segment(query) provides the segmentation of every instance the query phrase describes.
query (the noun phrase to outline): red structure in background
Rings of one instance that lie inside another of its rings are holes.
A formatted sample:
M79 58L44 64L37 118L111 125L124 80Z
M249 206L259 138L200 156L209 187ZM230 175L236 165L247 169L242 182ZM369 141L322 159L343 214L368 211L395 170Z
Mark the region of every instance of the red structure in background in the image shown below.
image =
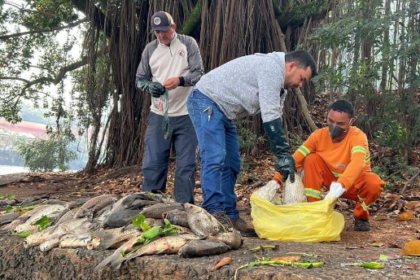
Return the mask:
M16 124L12 124L8 122L3 118L0 118L0 147L12 145L11 141L11 137L25 138L30 139L47 139L46 129L46 125L42 124L35 123L23 121Z

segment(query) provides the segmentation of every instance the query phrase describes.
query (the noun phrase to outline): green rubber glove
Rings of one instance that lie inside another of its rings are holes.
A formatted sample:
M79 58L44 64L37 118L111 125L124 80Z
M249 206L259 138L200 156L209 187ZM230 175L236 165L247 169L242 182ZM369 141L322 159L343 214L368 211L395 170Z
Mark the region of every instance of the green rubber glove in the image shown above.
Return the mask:
M136 84L137 88L143 90L141 91L146 91L150 93L153 97L158 98L165 93L165 87L164 87L158 82L153 82L143 79L138 79Z
M282 176L285 182L290 174L292 184L295 180L295 173L296 171L295 162L289 150L289 146L287 142L280 118L269 122L263 123L264 128L266 131L270 141L273 154L277 157L277 161L275 165L275 170L279 172Z

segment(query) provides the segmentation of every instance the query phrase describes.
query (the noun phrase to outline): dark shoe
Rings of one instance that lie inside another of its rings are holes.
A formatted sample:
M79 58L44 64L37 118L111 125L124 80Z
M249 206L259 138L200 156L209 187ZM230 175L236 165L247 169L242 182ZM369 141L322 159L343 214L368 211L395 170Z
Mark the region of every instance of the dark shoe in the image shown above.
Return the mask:
M243 219L239 218L231 218L230 220L233 225L234 228L238 230L243 237L257 237L257 235L255 231L252 227L249 227L245 221Z
M368 220L359 219L355 217L355 221L354 230L357 231L370 231L371 227L370 228L370 224Z
M228 229L230 228L233 228L233 224L232 224L230 219L227 217L225 212L223 211L219 211L211 214L212 215L217 219L220 224L222 224L223 228L224 226L226 231Z

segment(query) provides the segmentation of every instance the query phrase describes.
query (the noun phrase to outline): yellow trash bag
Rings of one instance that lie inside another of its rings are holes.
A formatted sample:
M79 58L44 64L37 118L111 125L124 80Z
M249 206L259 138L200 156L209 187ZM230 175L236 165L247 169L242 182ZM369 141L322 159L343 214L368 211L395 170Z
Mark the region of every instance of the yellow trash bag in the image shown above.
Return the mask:
M254 193L250 197L251 207L251 215L253 219L253 225L259 237L271 240L275 240L299 242L339 241L341 232L344 228L345 223L343 215L333 210L335 202L335 198L309 203L299 203L283 205L276 205L262 198L258 194Z

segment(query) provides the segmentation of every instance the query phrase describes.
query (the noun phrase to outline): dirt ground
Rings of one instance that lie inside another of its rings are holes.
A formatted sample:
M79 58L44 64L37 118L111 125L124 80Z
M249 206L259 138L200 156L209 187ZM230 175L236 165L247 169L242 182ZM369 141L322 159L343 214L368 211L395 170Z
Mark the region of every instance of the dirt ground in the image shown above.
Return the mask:
M415 184L402 195L385 191L380 199L372 207L372 218L371 222L372 230L368 232L354 232L352 210L354 206L353 202L342 200L338 202L336 210L342 213L346 220L346 225L341 235L341 241L314 245L305 245L305 243L281 242L275 242L288 248L291 252L309 253L312 247L317 245L327 258L332 262L336 256L351 258L353 254L356 260L363 250L364 261L377 261L381 253L390 256L397 256L406 243L412 240L420 239L420 223L419 219L420 203L419 187ZM137 167L129 167L114 171L103 171L94 176L85 177L80 173L46 173L38 174L34 173L6 175L0 176L0 196L14 195L16 201L22 201L28 197L57 199L65 201L72 201L82 197L92 197L106 193L112 193L122 195L140 191L142 179L141 172ZM268 171L261 171L255 166L249 173L243 184L238 184L236 190L238 197L238 208L242 217L251 224L249 197L254 191L270 180L272 172ZM245 255L249 253L249 247L262 245L271 244L274 242L256 238L246 238L244 245L234 255ZM420 271L420 259L416 259L407 264L403 264L404 271ZM199 205L202 201L198 180L195 194L196 204ZM413 219L399 220L398 215L404 212L413 213ZM170 193L173 180L173 171L168 177L168 192ZM372 279L362 270L357 271L363 275L362 279ZM0 204L0 209L4 210L5 206ZM321 275L320 279L324 279Z

